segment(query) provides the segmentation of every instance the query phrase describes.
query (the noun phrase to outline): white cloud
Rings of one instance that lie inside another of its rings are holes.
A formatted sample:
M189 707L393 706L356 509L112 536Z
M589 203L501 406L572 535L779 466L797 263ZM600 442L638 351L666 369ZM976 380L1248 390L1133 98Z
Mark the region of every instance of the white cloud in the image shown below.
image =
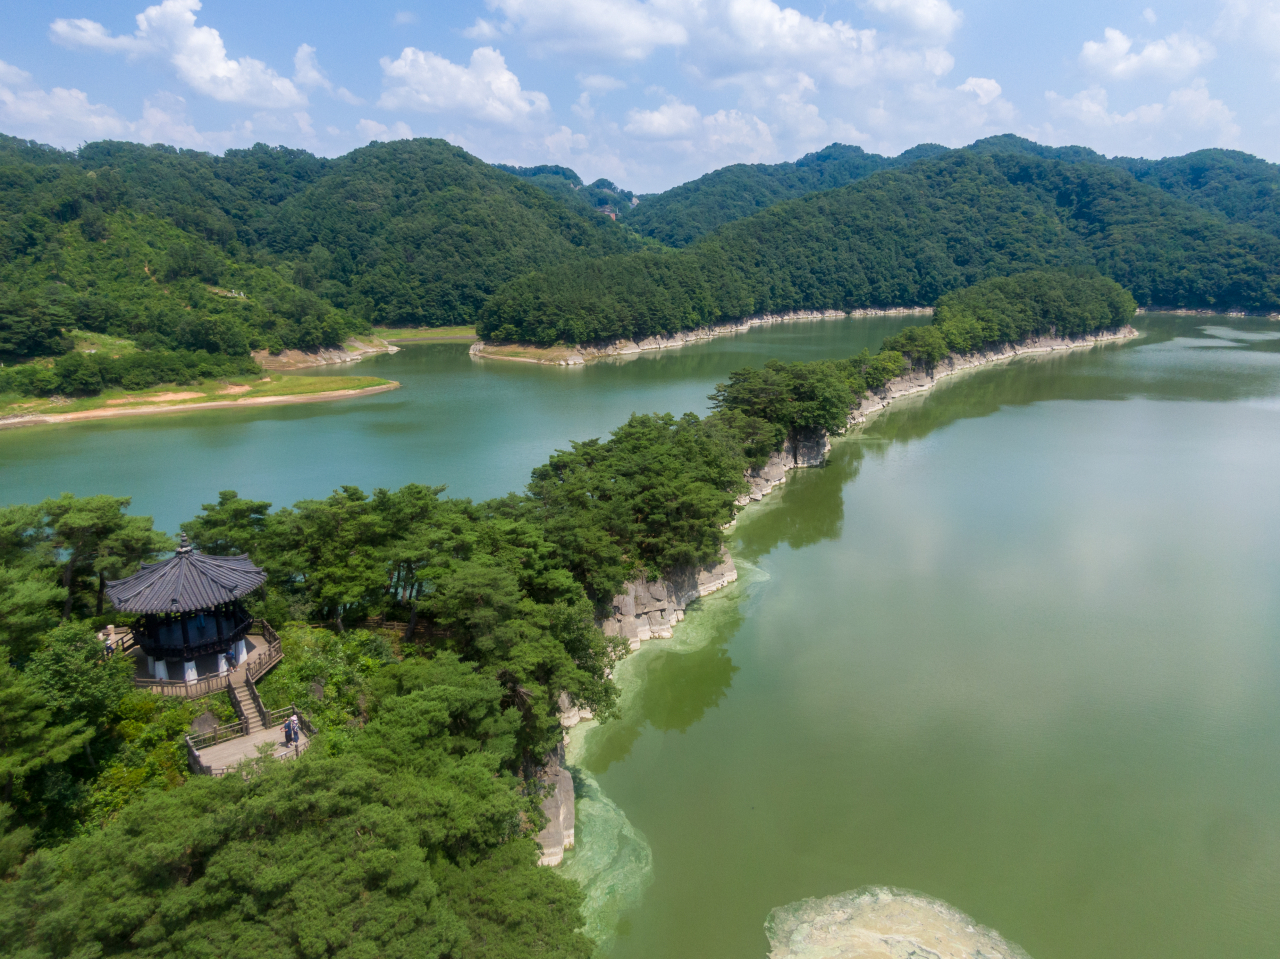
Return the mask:
M416 24L419 18L417 14L411 11L406 10L402 10L395 13L392 21L394 25L400 26Z
M500 38L503 34L512 32L510 25L506 23L505 30L494 23L482 18L477 18L473 26L462 31L463 36L475 40L492 40Z
M164 0L135 16L138 28L132 36L113 36L102 24L86 19L57 19L50 25L51 38L58 44L127 54L131 57L165 56L175 68L180 78L194 89L219 101L267 107L291 107L305 105L306 99L288 79L280 76L261 61L246 56L234 61L229 58L219 32L214 28L196 26L196 11L201 9L200 0Z
M594 93L602 94L627 86L624 82L608 75L599 74L585 75L579 74L576 79L583 88Z
M703 128L705 147L715 154L731 151L739 158L739 162L755 162L771 158L775 152L775 146L769 126L757 117L734 110L722 110L703 118Z
M594 118L595 114L595 110L591 103L591 94L587 91L583 91L576 102L571 106L571 110L577 115L585 120L590 120Z
M512 24L526 33L540 51L588 50L628 59L643 59L658 47L683 45L688 42L688 32L680 17L690 11L695 12L699 4L689 4L687 9L669 0L488 0L491 8L501 10Z
M1002 89L999 83L992 79L977 77L969 77L965 83L957 87L957 91L972 93L977 96L979 104L985 106L1000 96Z
M327 90L332 89L332 84L321 70L315 55L316 49L305 43L299 46L295 54L294 63L295 69L293 81L296 85L304 87L321 87Z
M361 105L365 102L344 87L334 88L332 83L320 68L315 55L316 49L304 43L296 51L294 60L295 68L293 83L302 88L322 88L333 96L351 105Z
M108 106L92 103L82 90L57 87L48 92L33 85L31 75L17 67L0 60L0 121L7 133L28 138L51 141L65 147L89 139L119 136L129 131L129 124Z
M945 38L949 38L959 26L962 20L962 13L954 9L944 0L866 0L865 6L869 9L888 15L906 24L919 32Z
M682 138L691 135L697 128L701 120L701 114L695 106L673 100L655 110L632 109L628 114L628 121L624 129L632 135L649 138L664 139Z
M1187 33L1174 33L1163 39L1147 43L1140 52L1132 52L1133 41L1121 31L1113 28L1105 28L1103 41L1085 41L1080 54L1080 64L1093 71L1117 79L1127 79L1144 75L1157 75L1169 77L1185 76L1215 56L1214 46L1202 38Z
M1198 79L1188 87L1172 91L1164 102L1141 105L1125 113L1110 111L1107 90L1095 86L1066 99L1051 91L1045 95L1054 115L1073 120L1087 128L1123 130L1148 133L1161 132L1177 136L1193 132L1201 140L1207 134L1217 143L1231 142L1241 133L1233 114L1224 102L1211 96L1204 81Z
M356 126L357 132L361 137L370 140L388 141L392 140L411 139L413 134L408 125L401 121L396 122L390 126L368 119L360 119Z
M491 47L480 47L473 52L469 66L458 65L440 56L407 46L398 59L382 58L381 63L387 88L379 101L379 106L388 109L413 109L428 112L460 112L475 118L507 124L518 122L532 115L547 112L550 103L543 93L523 90L517 76L508 69L501 53Z
M754 162L772 157L776 151L770 127L757 116L739 111L722 109L704 117L696 107L673 98L655 110L634 109L629 111L624 131L641 139L666 142L671 146L684 151L696 151L701 155L728 157L737 162Z
M573 151L583 151L589 148L589 139L583 134L574 133L569 127L561 125L555 132L544 137L543 142L550 158L558 162L567 162L571 160Z
M1225 0L1215 28L1215 33L1229 39L1243 39L1262 49L1272 53L1280 53L1280 0Z
M1152 8L1148 7L1143 10L1143 18L1149 23L1154 24L1157 20L1157 16Z

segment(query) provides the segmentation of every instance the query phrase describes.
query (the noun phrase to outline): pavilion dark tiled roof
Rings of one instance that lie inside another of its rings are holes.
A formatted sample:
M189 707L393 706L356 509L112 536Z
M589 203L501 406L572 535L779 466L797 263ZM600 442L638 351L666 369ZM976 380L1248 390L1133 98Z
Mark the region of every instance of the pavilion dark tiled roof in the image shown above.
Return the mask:
M196 551L189 545L184 533L181 546L172 558L156 564L144 564L139 572L128 578L107 583L106 592L115 608L125 612L158 614L196 611L214 607L242 597L262 584L267 574L253 565L248 556L211 556Z

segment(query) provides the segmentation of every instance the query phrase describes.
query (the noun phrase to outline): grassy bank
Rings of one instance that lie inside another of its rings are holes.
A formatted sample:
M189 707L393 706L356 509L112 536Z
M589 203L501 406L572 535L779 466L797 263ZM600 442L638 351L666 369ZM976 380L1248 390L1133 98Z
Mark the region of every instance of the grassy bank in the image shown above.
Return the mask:
M459 342L476 340L475 324L454 326L414 328L374 327L374 333L389 343L401 345L437 342Z

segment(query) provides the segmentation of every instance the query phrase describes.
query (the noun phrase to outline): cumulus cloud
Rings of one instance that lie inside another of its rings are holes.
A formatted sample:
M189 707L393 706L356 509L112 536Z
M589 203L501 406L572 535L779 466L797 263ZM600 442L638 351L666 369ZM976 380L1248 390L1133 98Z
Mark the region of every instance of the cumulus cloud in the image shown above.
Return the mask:
M948 39L960 25L962 18L961 12L954 9L944 0L867 0L866 8L887 15L904 23L916 31Z
M681 46L688 42L688 30L681 20L687 11L667 0L490 0L489 5L505 14L509 22L529 36L541 51L587 50L630 59L642 59L658 47Z
M136 15L137 30L130 36L114 35L101 24L87 19L57 19L50 26L51 39L62 45L125 54L131 57L156 56L167 57L180 78L194 89L219 101L266 107L292 107L305 105L306 99L289 79L280 76L261 61L247 57L230 60L218 29L196 25L196 12L201 9L200 0L164 0Z
M410 139L414 136L408 125L401 121L396 122L390 126L368 119L361 119L356 124L357 133L363 138L373 141L387 141L405 139Z
M361 105L364 101L343 87L334 88L332 83L320 68L315 55L315 48L303 43L296 52L294 60L295 70L293 81L296 86L306 88L321 88L337 98L351 105Z
M624 132L643 140L664 141L678 149L720 156L731 156L739 162L752 162L771 157L776 150L769 126L756 116L735 110L721 110L705 116L694 106L673 98L654 110L632 109L628 114Z
M217 150L252 142L253 124L247 121L234 125L229 131L201 132L186 118L186 102L180 97L164 92L144 101L141 117L129 121L107 105L93 103L82 90L57 87L47 91L35 84L31 75L16 66L0 61L0 125L11 134L69 148L100 138L122 138L145 143L161 142L194 149Z
M655 110L632 109L628 114L628 122L624 128L626 132L636 136L649 138L668 139L688 136L697 128L703 117L695 106L673 100Z
M1067 99L1051 91L1046 95L1051 111L1057 116L1075 121L1084 127L1100 130L1121 130L1146 133L1163 132L1176 136L1190 132L1201 138L1208 135L1219 143L1230 142L1239 135L1240 129L1234 119L1234 114L1222 100L1213 98L1203 80L1197 80L1188 87L1172 91L1165 101L1142 105L1123 113L1110 109L1107 91L1100 87L1091 87Z
M490 21L478 17L473 26L462 31L463 36L475 40L492 40L500 38L502 34L513 32L510 24L503 25L505 29Z
M7 132L29 138L52 141L62 145L69 145L87 139L118 136L128 132L129 126L111 107L92 103L82 90L57 87L48 92L35 85L30 73L0 60L0 121Z
M1149 74L1174 78L1187 75L1215 56L1215 49L1208 41L1188 33L1176 33L1144 45L1141 51L1133 51L1133 41L1121 31L1113 28L1105 28L1103 41L1085 41L1079 58L1082 65L1091 71L1117 79L1128 79Z
M975 94L979 104L985 106L1000 96L1002 89L999 83L992 79L977 77L969 77L965 83L957 87L957 91Z
M427 112L461 112L471 117L506 124L516 123L536 114L545 113L549 108L549 101L543 93L523 90L517 76L508 69L501 53L489 46L475 49L468 66L456 64L438 55L407 46L396 61L386 57L380 61L387 86L378 105L386 109L412 109Z
M1280 53L1280 0L1225 0L1215 27L1215 33L1228 39L1242 39L1270 53Z

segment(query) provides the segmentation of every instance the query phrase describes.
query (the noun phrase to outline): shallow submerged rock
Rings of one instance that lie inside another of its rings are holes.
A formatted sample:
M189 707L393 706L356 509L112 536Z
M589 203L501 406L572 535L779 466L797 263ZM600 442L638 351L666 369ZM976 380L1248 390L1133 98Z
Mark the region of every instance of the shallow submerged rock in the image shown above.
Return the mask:
M771 945L770 959L927 959L1030 959L1024 951L944 902L915 893L883 887L868 887L834 896L804 900L773 909L764 926Z

